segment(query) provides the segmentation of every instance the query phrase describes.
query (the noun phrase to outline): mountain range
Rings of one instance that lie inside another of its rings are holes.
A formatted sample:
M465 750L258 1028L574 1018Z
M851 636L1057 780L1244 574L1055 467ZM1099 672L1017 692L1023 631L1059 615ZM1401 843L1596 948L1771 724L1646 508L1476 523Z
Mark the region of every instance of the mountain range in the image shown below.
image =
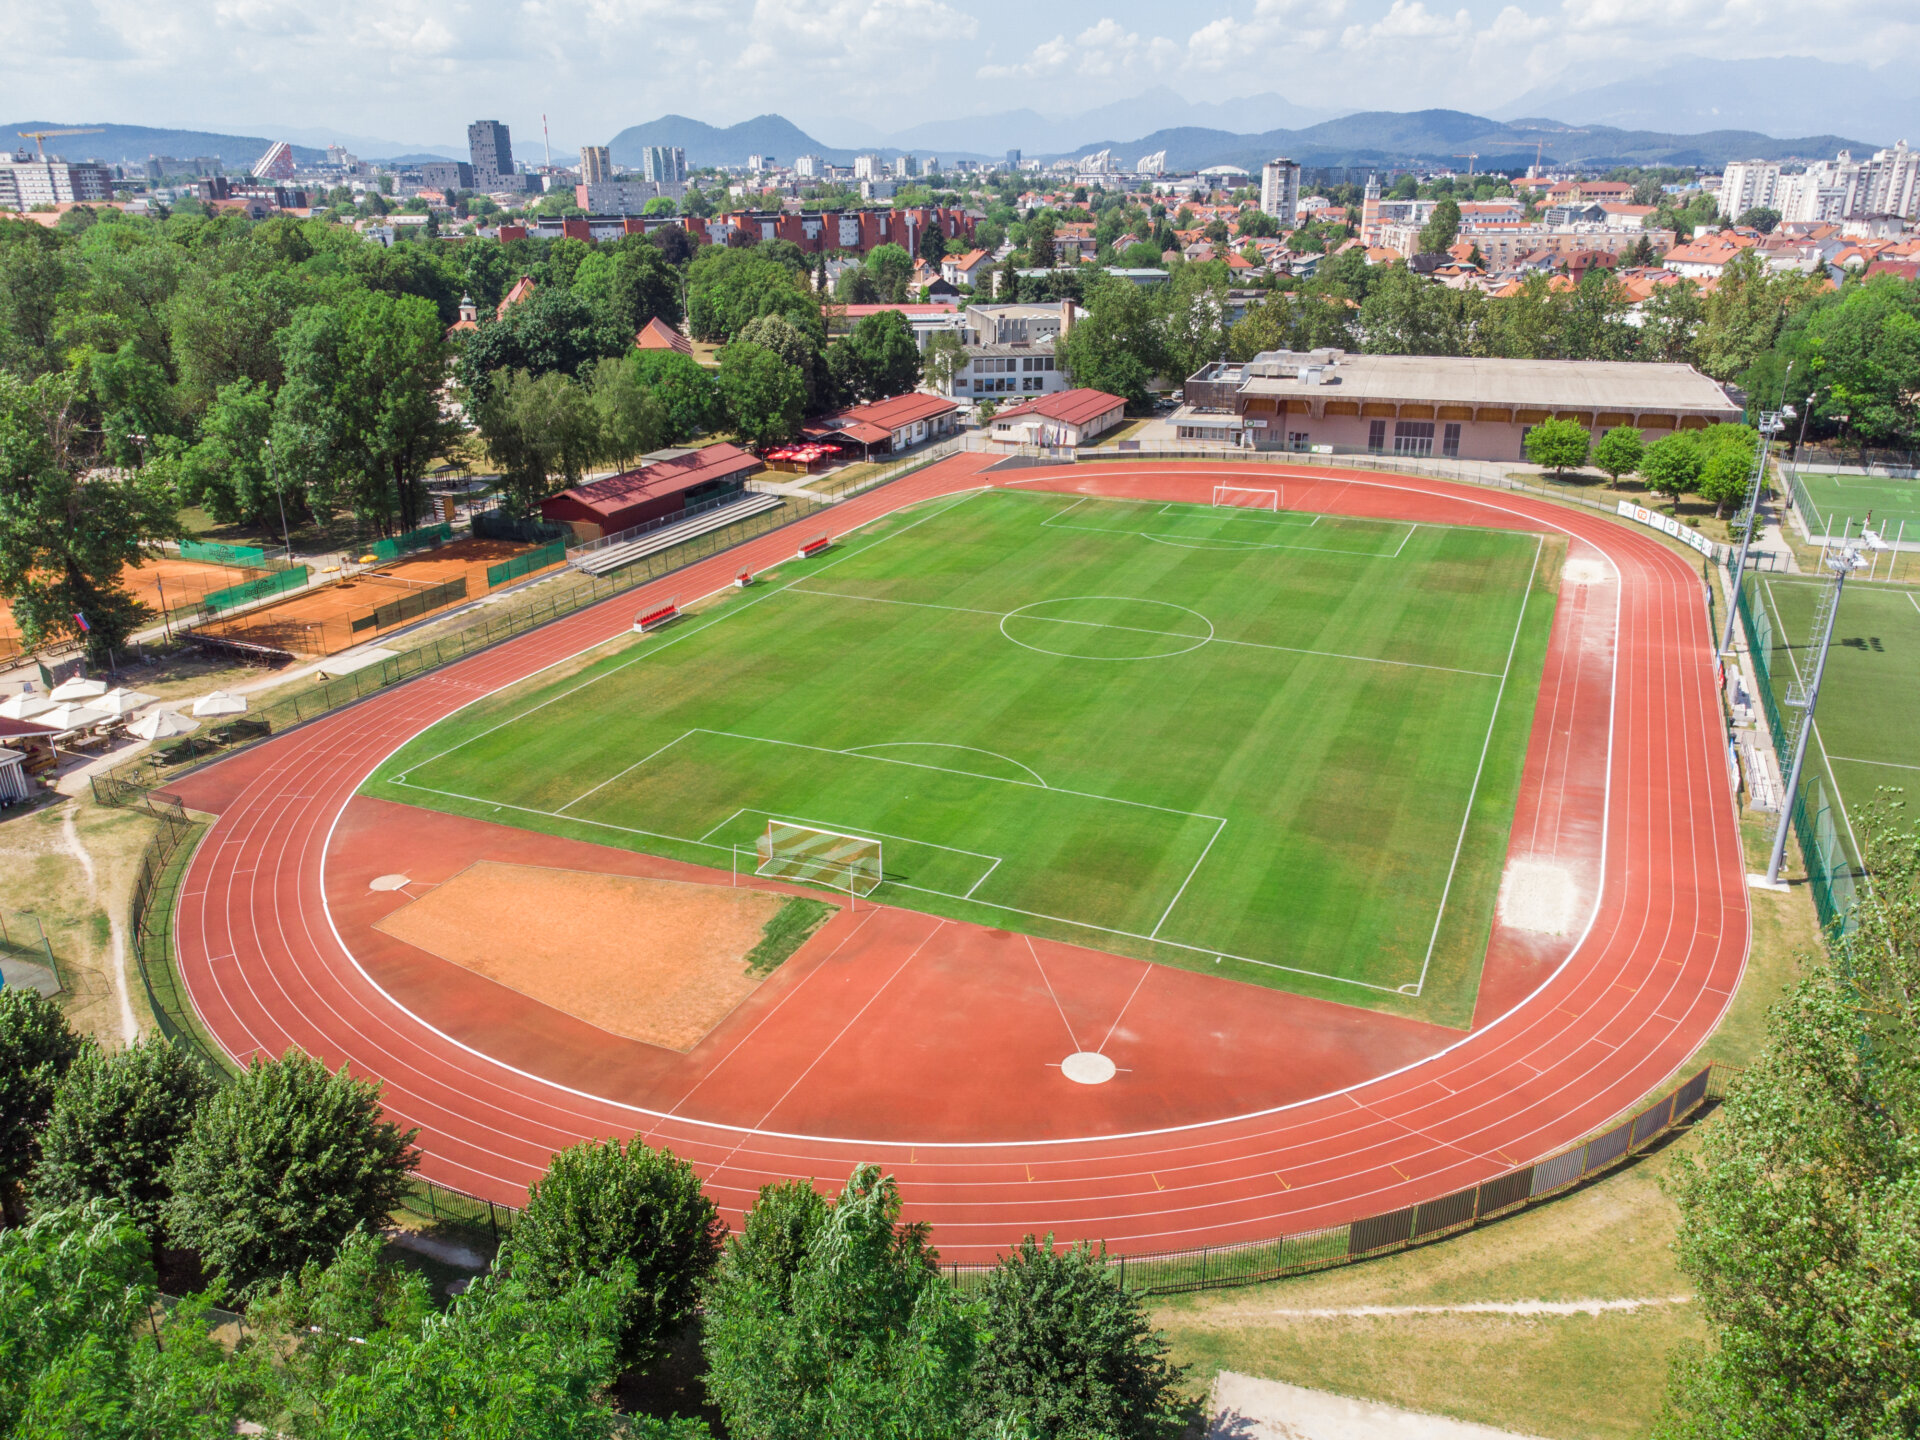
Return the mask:
M1504 122L1456 110L1353 113L1299 129L1274 129L1251 134L1194 126L1175 126L1146 133L1118 131L1110 138L1092 138L1066 152L1030 154L1030 158L1066 158L1105 148L1129 165L1145 155L1164 150L1169 170L1191 170L1224 163L1253 168L1280 154L1308 166L1374 168L1418 162L1451 163L1476 152L1482 169L1513 166L1539 155L1558 164L1719 166L1730 160L1753 158L1792 160L1830 158L1839 148L1870 149L1865 142L1827 133L1782 140L1747 129L1685 134L1529 119ZM685 149L690 166L743 164L750 154L773 155L786 162L801 154L815 154L836 164L847 164L856 151L823 145L783 117L769 114L722 129L675 114L621 131L611 143L614 162L635 165L644 145L674 145ZM948 148L942 158L999 158L982 150ZM877 154L898 153L900 146L878 146Z

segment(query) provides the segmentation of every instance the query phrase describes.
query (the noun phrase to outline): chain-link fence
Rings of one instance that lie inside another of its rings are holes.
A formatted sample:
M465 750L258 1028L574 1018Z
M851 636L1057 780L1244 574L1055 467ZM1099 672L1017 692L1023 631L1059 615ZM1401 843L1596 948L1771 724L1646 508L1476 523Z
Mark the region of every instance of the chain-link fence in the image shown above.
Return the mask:
M1845 817L1840 797L1834 794L1829 780L1806 767L1799 793L1790 798L1793 828L1803 855L1820 923L1827 934L1843 934L1854 928L1852 913L1861 872L1859 858L1852 855L1844 842L1835 816ZM1783 777L1788 776L1799 724L1807 723L1804 710L1789 720L1780 699L1783 688L1776 681L1777 658L1789 654L1790 642L1785 626L1772 614L1756 583L1734 584L1729 566L1730 587L1753 669L1758 696Z
M64 966L56 954L38 916L30 912L11 912L0 910L0 962L0 985L34 989L48 995L70 992L72 988Z

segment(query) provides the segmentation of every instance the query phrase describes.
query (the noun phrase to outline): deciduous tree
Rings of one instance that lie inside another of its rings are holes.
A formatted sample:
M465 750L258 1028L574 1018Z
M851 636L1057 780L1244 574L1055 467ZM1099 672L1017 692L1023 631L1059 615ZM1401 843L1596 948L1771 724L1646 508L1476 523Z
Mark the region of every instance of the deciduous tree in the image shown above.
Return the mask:
M1645 451L1640 432L1631 426L1616 426L1605 433L1594 448L1593 462L1617 484L1622 476L1635 472L1639 467Z
M318 1060L290 1049L280 1060L256 1060L199 1109L192 1129L165 1177L173 1192L166 1211L169 1234L193 1250L240 1295L253 1294L311 1261L330 1261L348 1235L377 1231L398 1203L419 1156L412 1145L415 1134L381 1118L378 1086L351 1078L345 1067L333 1074Z
M667 1151L652 1149L637 1138L624 1147L616 1140L583 1143L556 1154L543 1178L534 1184L502 1259L502 1269L534 1296L556 1296L576 1284L627 1266L631 1281L620 1299L618 1337L623 1364L645 1367L662 1354L692 1313L701 1287L718 1258L725 1227L691 1167Z
M1529 461L1553 472L1557 477L1586 464L1592 441L1586 428L1573 420L1549 419L1529 428L1523 444Z
M737 341L725 347L717 380L729 421L740 438L756 449L783 441L797 433L805 408L805 390L800 371L769 350L746 342Z
M86 1044L68 1025L58 1005L32 990L17 986L0 989L0 1216L16 1221L22 1212L19 1191L39 1159L41 1140L61 1080Z

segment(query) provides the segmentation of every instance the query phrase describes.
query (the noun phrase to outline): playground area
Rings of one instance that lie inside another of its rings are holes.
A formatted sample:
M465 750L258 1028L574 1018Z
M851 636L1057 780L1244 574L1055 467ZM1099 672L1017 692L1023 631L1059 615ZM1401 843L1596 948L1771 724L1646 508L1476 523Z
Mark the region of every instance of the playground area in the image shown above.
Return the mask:
M329 656L417 619L485 595L489 591L566 563L563 544L536 546L513 541L468 538L405 556L329 581L321 570L321 583L245 613L211 620L197 627L194 634L306 656Z

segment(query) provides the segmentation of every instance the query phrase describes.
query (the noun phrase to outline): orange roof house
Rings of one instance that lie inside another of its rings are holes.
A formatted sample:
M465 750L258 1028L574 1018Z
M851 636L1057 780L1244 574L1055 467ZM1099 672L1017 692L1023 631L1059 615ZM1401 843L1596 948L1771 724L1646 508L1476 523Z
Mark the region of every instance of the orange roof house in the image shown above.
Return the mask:
M660 317L654 316L637 333L635 339L636 347L643 350L671 350L688 356L692 356L692 345L690 339L678 330L668 325Z

